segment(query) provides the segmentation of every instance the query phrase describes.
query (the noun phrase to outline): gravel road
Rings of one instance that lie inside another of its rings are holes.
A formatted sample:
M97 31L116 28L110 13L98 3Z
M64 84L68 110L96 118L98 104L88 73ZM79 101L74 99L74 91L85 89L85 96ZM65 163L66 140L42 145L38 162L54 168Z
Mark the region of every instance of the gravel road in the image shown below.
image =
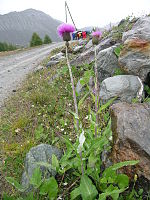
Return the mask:
M0 107L2 107L4 100L11 94L14 89L15 91L17 87L29 72L33 71L40 63L45 57L47 57L52 50L63 45L62 41L61 43L57 43L36 48L17 53L13 55L5 56L0 57Z

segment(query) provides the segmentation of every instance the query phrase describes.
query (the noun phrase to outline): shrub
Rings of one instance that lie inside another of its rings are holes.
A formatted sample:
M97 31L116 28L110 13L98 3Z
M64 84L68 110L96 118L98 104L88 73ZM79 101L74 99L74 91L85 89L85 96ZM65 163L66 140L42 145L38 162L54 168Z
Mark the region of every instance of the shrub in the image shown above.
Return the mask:
M3 42L0 42L0 51L10 51L18 49L17 48L15 45L9 44L5 42L1 43Z
M35 32L34 32L31 39L30 44L31 47L41 45L43 44L42 40L39 35Z
M44 38L44 44L48 44L53 42L52 41L50 37L46 34Z

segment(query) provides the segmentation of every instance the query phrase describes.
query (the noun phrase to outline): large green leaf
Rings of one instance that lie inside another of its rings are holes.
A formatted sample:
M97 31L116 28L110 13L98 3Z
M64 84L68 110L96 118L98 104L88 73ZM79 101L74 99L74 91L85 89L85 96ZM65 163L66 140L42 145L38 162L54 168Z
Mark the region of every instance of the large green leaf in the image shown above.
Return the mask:
M104 171L103 173L103 177L109 177L113 170L114 171L115 171L125 166L132 165L134 165L138 163L139 161L138 160L136 161L132 160L134 161L128 161L117 163L112 166L111 166Z
M45 195L48 194L50 200L52 200L56 199L58 191L58 186L57 182L54 177L52 177L44 181L40 188L40 193L41 195Z
M120 189L128 187L129 183L129 177L127 175L123 174L118 174L116 180L116 184L117 182Z
M116 200L118 199L118 193L119 194L125 191L125 189L122 189L118 190L120 189L116 189L112 191L108 191L99 195L99 200L107 200L105 199L109 196L113 197L113 200ZM117 198L117 199L116 199L116 198Z
M18 191L23 192L27 189L24 187L15 180L14 178L10 177L6 177L7 182L8 182L15 187Z
M42 180L42 174L40 168L36 168L33 173L31 178L30 179L30 184L34 186L35 188L39 188L40 184L41 186Z
M98 193L96 188L95 185L94 186L91 180L88 176L84 175L81 177L80 188L81 195L83 200L95 200L96 197Z
M52 157L52 166L58 173L59 167L59 162L56 156L53 154Z
M76 188L71 192L71 200L72 200L76 199L80 194L81 196L80 187Z

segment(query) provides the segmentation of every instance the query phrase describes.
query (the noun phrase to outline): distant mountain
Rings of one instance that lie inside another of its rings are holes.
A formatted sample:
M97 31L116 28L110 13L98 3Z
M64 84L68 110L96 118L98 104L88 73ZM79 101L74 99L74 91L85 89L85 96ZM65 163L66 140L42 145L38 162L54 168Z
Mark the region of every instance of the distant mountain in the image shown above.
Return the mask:
M57 33L57 27L61 22L44 13L44 12L32 9L28 9L20 12L11 12L7 14L1 15L0 16L0 41L3 42L5 41L9 43L21 45L28 45L32 36L33 32L37 32L40 36L42 38L44 38L45 34L47 34L51 37L52 41L59 41L60 39Z

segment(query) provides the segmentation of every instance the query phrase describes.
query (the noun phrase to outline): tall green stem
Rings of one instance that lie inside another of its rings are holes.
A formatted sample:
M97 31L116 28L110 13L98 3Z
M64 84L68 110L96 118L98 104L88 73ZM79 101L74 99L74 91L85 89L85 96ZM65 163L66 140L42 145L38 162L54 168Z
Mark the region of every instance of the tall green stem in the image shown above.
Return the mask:
M96 116L95 131L95 137L97 137L97 133L98 123L98 108L99 94L98 95L99 91L98 77L97 62L97 58L96 45L95 47L95 110Z
M68 44L66 41L66 55L67 63L69 71L71 81L73 94L74 103L75 111L75 112L78 117L78 109L76 97L74 83L73 77L70 64L68 56ZM76 119L77 126L77 130L79 130L79 121L80 120Z

